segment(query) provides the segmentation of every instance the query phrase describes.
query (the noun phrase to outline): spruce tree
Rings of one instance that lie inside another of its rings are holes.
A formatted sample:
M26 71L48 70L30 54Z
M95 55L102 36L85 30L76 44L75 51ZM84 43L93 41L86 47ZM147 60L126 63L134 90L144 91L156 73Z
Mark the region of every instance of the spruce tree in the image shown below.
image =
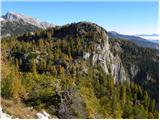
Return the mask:
M123 85L122 90L122 105L124 108L124 106L126 102L126 85Z
M148 109L149 99L149 97L147 91L145 91L144 94L144 103L145 109Z
M152 99L151 102L150 108L151 112L155 112L155 99Z
M12 80L11 94L12 96L15 101L15 102L19 102L20 101L20 97L21 97L25 94L25 90L21 83L21 81L20 77L19 72L15 70L16 71L12 71L11 74L15 74L13 75L14 77L13 76Z
M35 60L32 60L32 66L31 71L36 78L37 76L37 72Z
M112 113L114 118L121 118L122 116L122 111L121 106L118 99L116 93L113 97L112 106Z
M57 71L55 65L53 65L51 69L53 70L51 72L53 76L56 76L57 75Z

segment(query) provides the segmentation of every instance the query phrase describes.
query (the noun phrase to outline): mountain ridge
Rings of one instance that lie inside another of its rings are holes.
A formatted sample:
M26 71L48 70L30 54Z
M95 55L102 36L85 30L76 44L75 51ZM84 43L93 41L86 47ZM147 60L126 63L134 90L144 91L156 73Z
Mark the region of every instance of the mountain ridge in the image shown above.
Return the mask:
M29 32L31 32L41 29L46 29L50 27L54 27L56 26L47 22L44 22L32 17L24 15L19 13L13 12L7 12L6 14L1 16L0 20L1 24L1 36L3 37L7 37L19 35Z
M4 20L8 21L13 22L15 21L21 23L26 23L36 26L40 28L45 29L49 27L54 27L55 25L47 23L48 22L42 22L39 20L35 18L28 16L27 16L23 14L18 13L10 11L11 12L7 12L6 15L4 15L0 18L4 19L1 21L6 21Z
M142 47L152 48L159 49L159 44L151 42L151 41L145 39L138 36L132 35L127 35L121 34L117 32L113 31L109 31L108 34L109 32L109 37L112 38L118 38L128 40L133 42Z

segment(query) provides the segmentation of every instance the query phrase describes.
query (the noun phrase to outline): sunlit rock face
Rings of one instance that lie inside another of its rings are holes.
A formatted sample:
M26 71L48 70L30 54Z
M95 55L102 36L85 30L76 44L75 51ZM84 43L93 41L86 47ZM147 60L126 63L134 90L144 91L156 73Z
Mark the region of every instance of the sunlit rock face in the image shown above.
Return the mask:
M119 81L118 80L122 81L127 80L127 76L123 67L123 65L121 61L121 60L118 55L116 56L114 56L110 50L110 48L108 40L108 36L104 31L103 34L103 41L105 42L95 45L96 52L92 53L92 57L93 65L97 62L99 62L104 71L108 74L111 74L113 77L115 82Z
M107 32L102 28L97 25L93 24L94 23L83 23L83 25L84 27L84 24L91 25L89 26L93 26L97 29L95 29L96 33L101 33L101 35L96 41L92 41L94 42L93 47L94 49L90 53L86 52L85 53L83 56L83 58L92 60L91 61L93 66L96 66L98 64L100 65L102 69L107 73L105 74L111 74L113 76L115 84L118 80L122 81L129 80L127 76L128 76L124 69L123 65L119 56L118 55L114 56L112 52L110 51L109 38ZM81 29L80 31L82 31ZM84 31L83 32L84 34Z

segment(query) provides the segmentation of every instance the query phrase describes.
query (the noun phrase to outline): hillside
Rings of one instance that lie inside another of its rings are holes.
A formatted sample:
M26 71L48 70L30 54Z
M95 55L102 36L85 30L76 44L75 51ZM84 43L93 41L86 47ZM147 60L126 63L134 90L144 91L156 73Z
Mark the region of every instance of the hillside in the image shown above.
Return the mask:
M120 57L124 66L125 70L129 76L129 79L134 82L137 83L149 91L152 96L158 96L159 92L158 91L159 87L158 82L159 84L159 76L158 78L159 72L159 54L157 49L153 49L145 48L140 47L133 43L125 40L119 39L112 39L109 41L111 46L111 50L114 54L118 54ZM156 97L157 101L159 100L158 97Z
M32 33L28 33L15 37L2 38L2 97L5 99L10 99L16 102L25 104L28 107L32 107L37 111L44 109L52 116L55 116L59 118L96 118L94 119L103 118L158 118L158 91L158 83L159 85L158 76L158 51L154 49L143 48L138 46L132 42L118 39L110 40L107 31L103 28L94 23L84 22L77 23L74 23L59 27L50 28L45 30L38 30Z
M1 33L2 37L14 36L23 34L29 32L33 32L39 29L41 29L37 27L29 24L27 23L24 24L16 22L5 21L4 23L2 20L1 25Z

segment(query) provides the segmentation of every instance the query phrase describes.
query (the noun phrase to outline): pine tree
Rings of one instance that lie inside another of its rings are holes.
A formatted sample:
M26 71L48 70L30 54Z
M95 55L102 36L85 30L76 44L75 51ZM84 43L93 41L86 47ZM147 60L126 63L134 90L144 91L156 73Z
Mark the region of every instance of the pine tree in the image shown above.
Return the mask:
M12 96L15 101L19 101L19 93L21 84L19 79L15 77L15 78L12 83L12 89L11 90Z
M72 76L74 80L76 77L76 66L73 65L71 68L72 72Z
M122 117L122 112L123 114L122 109L120 103L118 101L117 106L117 110L115 119L116 118L121 119Z
M51 71L52 70L51 66L52 68L52 61L51 60L47 60L46 69L47 71Z
M149 99L149 97L147 91L145 91L144 94L144 105L146 109L148 109Z
M122 111L121 106L118 99L116 95L113 96L112 109L113 117L116 118L121 118L122 116Z
M13 76L12 80L11 94L12 96L15 101L15 102L19 102L20 101L20 97L21 97L25 94L25 90L21 83L21 81L18 71L12 71L12 73L10 73L15 75L13 75L14 77Z
M16 65L15 65L17 69L18 71L19 69L19 62L17 58L16 60Z
M80 50L81 44L81 40L79 39L75 40L77 41L76 47L76 51L79 52Z
M137 94L138 92L138 85L136 84L134 84L134 90Z
M20 58L19 62L19 66L22 66L22 59Z
M126 102L126 85L123 85L122 90L122 105L124 108L124 106Z
M138 99L144 98L143 97L143 93L141 88L139 84L138 87Z
M117 105L116 107L117 103L117 99L116 95L113 96L112 105L112 113L115 114L116 109Z
M45 71L47 69L47 65L45 60L43 60L43 70Z
M57 71L55 66L52 66L51 70L52 68L52 71L51 72L53 76L56 76L57 75Z
M37 76L37 72L35 60L32 61L32 66L31 71L36 78Z
M59 73L62 78L64 77L64 68L65 67L61 66L59 68Z
M1 84L1 93L2 97L7 98L9 98L11 95L12 81L13 77L14 79L14 74L12 72L8 75L7 76L5 79L2 79Z
M152 99L151 102L150 108L151 112L155 112L155 99Z
M110 75L109 78L108 78L110 82L110 87L109 87L111 91L112 94L114 90L114 81L112 77Z

